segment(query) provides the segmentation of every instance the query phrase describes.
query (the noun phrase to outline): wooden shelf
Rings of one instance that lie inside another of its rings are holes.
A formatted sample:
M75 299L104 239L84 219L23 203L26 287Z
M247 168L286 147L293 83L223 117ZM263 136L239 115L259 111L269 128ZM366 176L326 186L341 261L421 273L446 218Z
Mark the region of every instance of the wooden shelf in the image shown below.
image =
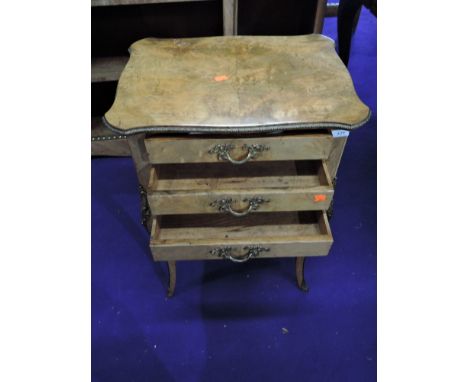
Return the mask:
M107 6L130 5L155 4L168 3L180 2L211 1L210 0L91 0L91 7Z
M91 80L93 83L96 82L117 81L127 62L128 62L129 56L115 56L111 57L93 57L91 65Z

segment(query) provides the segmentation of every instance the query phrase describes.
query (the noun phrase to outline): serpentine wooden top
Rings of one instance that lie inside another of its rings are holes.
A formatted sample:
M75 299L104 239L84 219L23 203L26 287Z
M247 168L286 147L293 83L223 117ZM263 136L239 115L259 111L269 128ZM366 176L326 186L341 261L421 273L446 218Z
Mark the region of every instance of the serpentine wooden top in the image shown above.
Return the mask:
M368 107L362 103L356 94L349 73L335 52L333 40L317 34L297 36L231 36L177 39L164 39L146 38L135 43L130 47L131 57L120 78L114 103L110 110L105 114L104 121L108 127L124 134L143 132L171 132L240 133L312 128L352 129L360 126L369 119L370 112Z

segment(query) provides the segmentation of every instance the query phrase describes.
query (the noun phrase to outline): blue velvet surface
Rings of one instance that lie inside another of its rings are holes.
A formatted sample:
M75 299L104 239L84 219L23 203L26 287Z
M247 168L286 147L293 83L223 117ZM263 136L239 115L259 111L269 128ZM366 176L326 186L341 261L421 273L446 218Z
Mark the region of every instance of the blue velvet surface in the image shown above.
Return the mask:
M126 158L98 158L92 160L92 381L99 381L320 381L376 381L376 19L364 8L353 42L349 67L358 95L372 109L373 117L367 125L351 133L339 172L335 196L335 211L331 224L335 242L328 257L307 259L305 275L310 289L309 293L300 292L295 285L294 259L255 260L242 265L223 261L178 262L176 294L171 300L165 297L167 278L166 263L153 263L148 247L148 235L139 222L139 199L137 178L131 160ZM336 39L336 19L326 19L324 34Z

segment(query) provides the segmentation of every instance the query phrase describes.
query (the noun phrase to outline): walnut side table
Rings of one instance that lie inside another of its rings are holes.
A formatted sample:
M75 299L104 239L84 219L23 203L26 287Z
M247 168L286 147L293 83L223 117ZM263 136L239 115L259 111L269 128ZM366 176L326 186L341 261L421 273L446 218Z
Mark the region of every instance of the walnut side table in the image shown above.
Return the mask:
M130 60L121 75L114 104L104 117L105 126L127 136L141 187L143 222L151 232L150 248L155 261L167 261L169 266L169 297L174 293L176 274L176 261L226 259L240 263L254 258L283 257L296 257L296 277L299 288L307 290L303 273L305 256L327 256L333 241L327 215L333 199L334 180L346 140L343 130L353 130L368 121L371 112L357 97L348 72L337 56L331 39L317 34L300 36L243 36L178 39L144 39L132 44Z

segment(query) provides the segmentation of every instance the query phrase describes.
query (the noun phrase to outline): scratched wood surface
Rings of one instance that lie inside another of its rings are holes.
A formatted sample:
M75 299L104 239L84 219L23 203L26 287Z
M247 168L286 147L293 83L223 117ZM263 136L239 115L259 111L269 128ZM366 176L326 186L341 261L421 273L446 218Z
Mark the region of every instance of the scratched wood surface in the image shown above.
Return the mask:
M197 176L201 171L201 166L193 165L169 165L166 171L159 171L159 180L154 174L150 175L150 183L148 189L148 201L153 215L182 214L213 214L220 213L216 200L232 199L231 205L233 210L239 212L247 210L249 206L248 200L256 197L260 197L268 201L259 205L251 214L264 212L279 211L293 211L328 210L334 192L325 162L308 162L302 167L306 167L303 175L298 175L295 161L281 161L279 162L259 162L252 166L244 167L241 173L231 171L223 166L215 166L207 164L202 164L206 169L203 179ZM225 176L217 176L218 171L225 169ZM193 168L193 174L188 173L184 168ZM171 172L171 177L167 179L166 172ZM292 171L285 172L288 164ZM152 168L152 172L156 173L156 168Z
M124 133L173 131L177 132L186 131L234 133L267 131L302 128L357 128L369 118L369 110L356 95L349 73L336 54L333 40L321 35L297 36L228 36L181 39L161 39L149 38L138 41L131 46L131 57L120 78L114 103L105 116L108 125Z
M246 253L245 247L251 245L264 247L269 250L260 253L259 257L265 258L269 257L326 256L329 252L333 239L325 212L320 211L315 213L311 212L301 218L298 213L276 213L251 215L241 219L221 216L203 219L203 215L186 215L183 220L164 216L159 219L154 219L151 233L150 246L154 260L215 260L220 258L209 252L216 248L230 246L233 250L233 256L238 257Z

